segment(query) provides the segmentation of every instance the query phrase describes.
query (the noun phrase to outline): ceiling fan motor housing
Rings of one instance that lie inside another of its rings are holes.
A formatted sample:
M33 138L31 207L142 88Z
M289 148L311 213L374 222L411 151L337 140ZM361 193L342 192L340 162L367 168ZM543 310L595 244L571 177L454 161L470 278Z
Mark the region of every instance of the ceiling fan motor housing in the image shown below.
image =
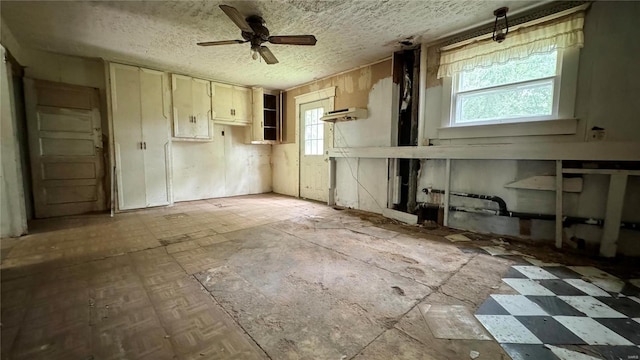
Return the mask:
M268 29L264 26L265 22L263 18L257 15L253 15L246 17L246 21L253 31L253 33L242 31L242 35L243 39L251 42L251 47L258 47L264 42L268 41L270 34Z

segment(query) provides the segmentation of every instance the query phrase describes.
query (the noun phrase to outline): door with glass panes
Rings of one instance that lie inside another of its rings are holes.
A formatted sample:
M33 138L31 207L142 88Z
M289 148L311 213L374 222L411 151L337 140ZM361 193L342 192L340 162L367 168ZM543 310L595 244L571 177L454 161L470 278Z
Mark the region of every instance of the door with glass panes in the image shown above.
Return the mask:
M325 99L309 103L301 104L299 109L300 119L300 197L310 199L326 202L328 198L328 160L326 150L330 147L331 141L330 124L320 120L324 113L331 110L329 99Z

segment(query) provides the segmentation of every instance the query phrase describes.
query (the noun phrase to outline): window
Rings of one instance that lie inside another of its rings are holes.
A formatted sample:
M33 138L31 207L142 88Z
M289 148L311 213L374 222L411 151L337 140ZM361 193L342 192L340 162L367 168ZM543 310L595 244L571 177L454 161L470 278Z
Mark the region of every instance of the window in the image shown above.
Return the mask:
M323 108L316 108L305 111L305 132L304 138L305 142L304 151L304 155L323 155L324 149L324 123L320 119L323 114Z
M452 83L452 98L451 125L470 125L484 123L496 123L535 120L544 120L557 118L558 108L557 83L559 79L558 72L558 62L562 59L559 50L543 53L534 54L522 59L518 59L492 65L488 67L480 67L455 74Z
M440 48L440 60L437 77L443 79L442 128L454 128L459 127L459 131L439 131L438 136L464 136L461 131L470 126L493 124L533 122L528 125L516 125L507 127L519 133L526 127L529 133L535 135L540 132L549 135L551 123L543 120L573 120L579 52L584 43L584 12L589 4L585 4L515 26L504 42L498 43L486 35L445 46ZM531 127L534 122L541 130L537 131ZM489 138L493 135L482 129ZM567 134L567 128L561 132Z

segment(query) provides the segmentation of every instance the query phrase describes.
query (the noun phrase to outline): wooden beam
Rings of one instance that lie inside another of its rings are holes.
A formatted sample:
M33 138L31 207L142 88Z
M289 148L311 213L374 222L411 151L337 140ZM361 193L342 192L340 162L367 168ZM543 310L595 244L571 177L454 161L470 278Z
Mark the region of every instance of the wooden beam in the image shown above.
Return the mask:
M329 150L329 157L364 158L393 158L416 159L493 159L516 160L581 160L604 161L640 161L640 142L560 142L558 143L491 144L479 145L455 145L384 147L336 148Z
M382 210L382 215L385 217L393 219L404 222L405 223L413 225L417 224L418 219L417 215L407 213L387 208Z
M610 177L610 182L606 208L605 219L602 238L600 246L600 255L606 257L615 257L617 250L617 243L619 235L621 219L628 176L627 174L612 174Z
M329 162L328 177L328 205L331 206L335 205L335 200L336 178L336 158L330 158L328 162Z
M562 248L563 236L563 217L562 213L563 209L563 183L562 164L562 160L556 160L556 201L555 224L555 244L558 249Z
M446 159L445 179L445 183L444 206L444 214L443 225L448 226L449 213L450 195L450 185L451 163L451 159Z
M563 173L578 174L600 174L604 175L623 174L634 176L640 176L640 171L636 170L632 170L610 169L587 169L571 168L563 169Z

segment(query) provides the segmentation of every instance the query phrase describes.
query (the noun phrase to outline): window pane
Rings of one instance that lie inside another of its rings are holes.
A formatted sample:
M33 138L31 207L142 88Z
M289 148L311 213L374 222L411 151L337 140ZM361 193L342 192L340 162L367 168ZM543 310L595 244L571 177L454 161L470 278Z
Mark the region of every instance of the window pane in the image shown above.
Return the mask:
M310 125L311 133L309 138L312 139L317 139L317 126L315 125L311 126Z
M458 115L455 123L465 123L477 121L482 121L497 120L509 118L547 116L552 115L553 100L553 80L549 80L515 87L502 88L479 93L467 94L462 94L458 95Z
M305 121L304 138L305 142L304 153L306 155L322 155L324 150L323 147L324 142L323 138L324 128L324 122L319 121L323 114L323 108L313 108L305 111Z
M556 75L557 51L552 52L532 55L524 59L508 61L507 63L494 65L484 68L479 68L466 72L460 73L459 87L458 92L466 91L507 84L549 77Z
M305 125L310 125L312 120L312 110L306 110L305 113Z

